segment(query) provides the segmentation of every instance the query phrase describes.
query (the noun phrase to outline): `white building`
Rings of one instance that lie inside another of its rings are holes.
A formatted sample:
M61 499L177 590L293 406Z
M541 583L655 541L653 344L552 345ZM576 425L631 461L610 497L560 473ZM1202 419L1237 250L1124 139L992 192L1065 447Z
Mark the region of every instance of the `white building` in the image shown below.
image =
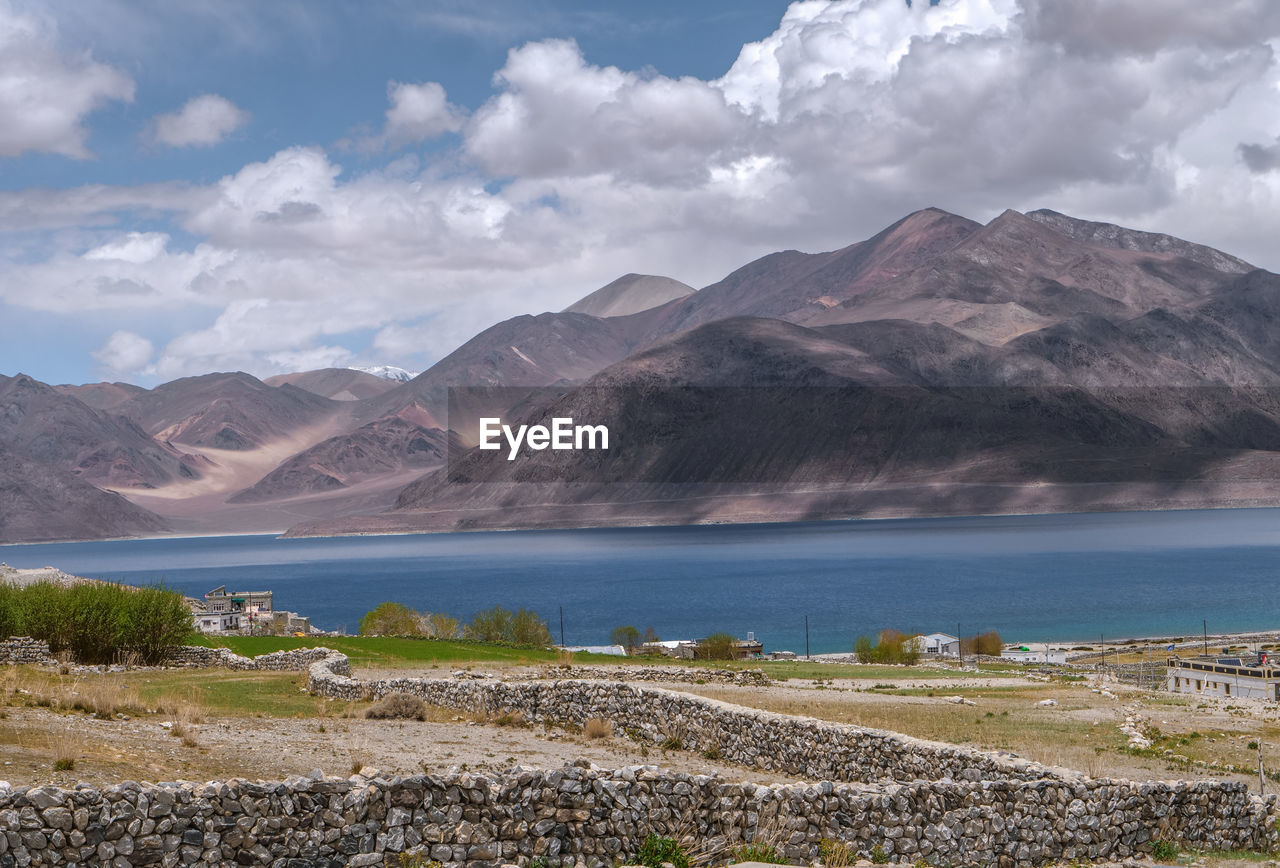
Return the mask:
M958 657L960 650L960 639L949 634L941 633L931 633L923 636L923 646L922 653L927 656L952 657Z
M241 626L241 614L237 612L221 612L217 613L205 612L194 612L193 617L196 628L203 633L214 633L233 632L239 630Z
M1067 653L1065 649L1053 649L1046 643L1028 643L1028 644L1004 648L1001 652L1001 658L1016 662L1030 663L1065 664Z
M1172 657L1167 664L1167 687L1170 691L1228 698L1246 697L1280 701L1280 668L1265 663L1258 666L1245 665L1239 658L1203 658L1187 660Z

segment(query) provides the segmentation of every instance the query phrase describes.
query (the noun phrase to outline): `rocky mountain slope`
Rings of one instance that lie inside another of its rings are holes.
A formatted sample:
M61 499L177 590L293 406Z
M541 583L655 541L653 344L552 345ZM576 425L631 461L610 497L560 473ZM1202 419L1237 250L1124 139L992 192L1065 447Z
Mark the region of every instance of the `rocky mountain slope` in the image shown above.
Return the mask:
M241 373L188 378L147 390L123 384L48 387L27 378L0 378L0 444L22 460L0 470L0 492L24 490L23 516L41 507L34 481L45 466L60 490L46 495L71 517L77 498L86 505L79 536L127 533L92 521L116 502L94 486L120 491L153 512L118 514L139 533L176 521L182 530L248 529L275 516L308 516L295 534L833 518L848 516L1274 504L1280 498L1280 278L1222 252L1176 238L1042 211L1003 213L986 224L927 208L865 240L827 253L780 252L761 257L697 292L669 278L627 274L560 312L516 317L484 330L422 374L401 383L334 368L259 380ZM507 462L505 452L476 451L478 416L496 413L518 425L564 416L609 427L615 439L608 452L533 451ZM0 539L22 539L35 525L2 518L16 495L0 505Z

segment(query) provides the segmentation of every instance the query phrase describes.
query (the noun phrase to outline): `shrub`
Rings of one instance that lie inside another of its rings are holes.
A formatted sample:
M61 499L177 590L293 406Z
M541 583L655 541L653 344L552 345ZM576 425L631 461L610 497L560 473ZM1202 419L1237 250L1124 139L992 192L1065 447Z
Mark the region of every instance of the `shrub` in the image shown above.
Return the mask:
M546 647L552 643L550 631L545 621L535 613L521 608L513 614L499 605L490 609L477 613L465 631L468 638L478 641L499 643L503 642L518 645L537 647Z
M741 845L731 850L731 855L736 862L756 862L768 864L789 864L787 860L782 856L772 844L760 842Z
M1170 842L1165 841L1158 839L1152 840L1151 854L1154 860L1158 862L1170 862L1176 860L1179 853L1178 847Z
M688 856L676 840L651 834L642 844L636 858L636 864L647 866L647 868L661 868L663 862L669 862L677 868L689 868L690 862Z
M827 839L821 839L819 851L821 859L826 868L845 868L853 864L853 851L848 844L842 841Z
M671 736L667 736L660 744L661 749L666 750L680 750L684 747L681 739L673 735Z
M546 647L552 644L552 637L547 623L537 614L525 609L520 609L511 617L511 634L507 640L517 645L537 647Z
M629 653L640 645L640 633L638 629L631 625L616 627L611 633L610 639L612 644L620 645Z
M1000 656L1003 649L1003 641L999 634L993 630L962 639L961 646L963 654L973 654L989 656Z
M889 629L880 632L877 643L873 645L871 639L866 636L859 636L854 645L854 651L859 661L865 663L914 665L919 661L920 651L914 636L910 636L895 630Z
M426 720L426 706L421 698L404 693L392 693L384 697L366 710L365 717L371 719L409 719L422 721Z
M593 718L586 721L583 732L589 739L599 739L611 737L613 733L613 727L610 721L602 718Z
M135 656L141 663L154 664L161 662L172 647L180 645L193 631L191 615L181 595L160 587L139 588L96 582L66 586L45 582L19 588L5 586L0 589L0 627L6 635L27 635L47 641L52 653L87 664L111 663L124 656Z
M718 745L712 745L703 751L703 756L705 759L714 761L722 758L722 752Z
M193 632L191 613L180 594L160 587L150 587L127 592L122 618L120 647L136 653L143 664L152 665L160 663L173 647L180 645ZM104 648L100 657L92 662L111 662L112 654Z
M874 864L886 864L889 862L889 858L880 845L876 844L873 848L870 857L870 861Z
M359 634L366 636L415 636L422 635L419 625L418 617L414 610L403 604L389 601L380 604L363 616L359 625Z
M736 658L738 645L736 637L724 632L717 632L699 641L695 648L695 655L698 659L715 660L732 660Z

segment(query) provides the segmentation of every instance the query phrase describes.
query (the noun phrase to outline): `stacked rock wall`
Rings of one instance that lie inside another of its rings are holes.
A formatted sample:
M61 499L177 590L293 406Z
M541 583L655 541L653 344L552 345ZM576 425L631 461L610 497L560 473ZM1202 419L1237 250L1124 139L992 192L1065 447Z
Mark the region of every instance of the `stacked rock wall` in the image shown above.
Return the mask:
M770 840L791 860L816 860L822 838L847 841L860 857L878 850L898 862L924 858L935 864L1021 866L1056 860L1120 858L1149 849L1153 838L1203 849L1261 849L1275 844L1270 822L1271 803L1252 798L1241 784L1143 784L1102 781L1064 781L971 783L933 782L873 789L845 784L756 786L640 766L610 772L579 768L550 771L517 770L495 779L456 774L375 780L291 778L283 782L158 785L0 791L0 862L10 865L80 863L126 866L227 865L341 866L400 865L402 854L479 867L544 858L547 862L603 866L630 858L650 833L686 839L694 850L721 854L741 841Z
M237 670L256 670L291 671L304 670L317 661L333 657L335 665L341 667L345 657L327 648L304 648L270 653L251 658L239 655L226 648L209 648L198 646L183 646L173 650L166 660L166 665L196 668L221 667Z
M891 732L772 713L653 687L593 681L513 682L403 678L360 681L332 669L347 658L337 655L310 666L309 689L314 694L349 701L402 693L418 696L431 704L482 713L523 712L525 719L581 726L594 717L608 720L616 730L655 743L678 743L684 748L703 752L714 748L725 761L820 780L876 782L950 779L963 781L1024 780L1080 776L1073 772L1049 768L1034 762L945 744L919 740Z
M0 642L0 664L50 664L56 662L52 659L49 646L46 641L24 636L14 636Z
M614 666L553 666L542 670L539 677L555 679L632 681L667 683L725 683L749 686L766 686L772 681L761 669L727 669L707 667L671 666L650 666L618 665Z

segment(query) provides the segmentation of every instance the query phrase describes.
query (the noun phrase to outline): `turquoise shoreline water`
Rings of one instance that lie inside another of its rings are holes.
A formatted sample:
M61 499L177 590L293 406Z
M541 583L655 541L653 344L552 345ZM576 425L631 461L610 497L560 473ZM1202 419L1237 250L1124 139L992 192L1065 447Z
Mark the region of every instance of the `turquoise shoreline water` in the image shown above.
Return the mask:
M0 560L18 568L51 565L76 574L143 585L159 581L196 596L216 587L275 590L277 607L301 611L323 628L354 630L361 614L383 600L397 600L421 610L449 612L464 619L490 605L531 608L546 617L558 640L560 608L570 644L602 644L616 625L653 626L663 638L691 638L722 629L742 635L753 630L767 648L803 651L806 614L812 653L847 651L857 635L888 627L911 631L978 632L994 628L1008 640L1078 640L1153 635L1199 635L1203 618L1214 632L1280 628L1280 508L649 528L294 539L260 535L0 546Z

